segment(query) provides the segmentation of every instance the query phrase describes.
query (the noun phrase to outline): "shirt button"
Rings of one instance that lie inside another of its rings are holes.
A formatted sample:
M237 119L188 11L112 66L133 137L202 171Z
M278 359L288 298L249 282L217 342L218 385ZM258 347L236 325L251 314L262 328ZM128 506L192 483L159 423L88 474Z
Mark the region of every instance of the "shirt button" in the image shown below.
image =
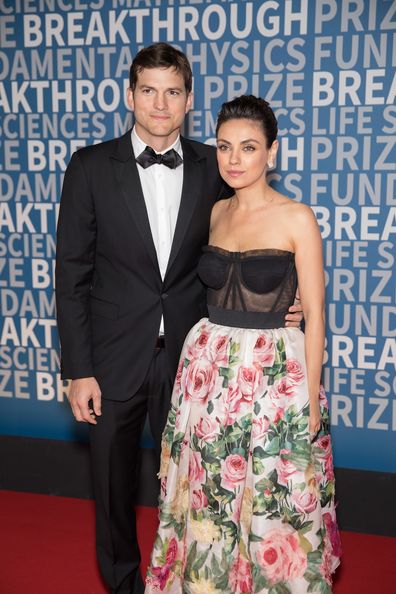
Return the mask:
M168 298L168 294L166 293L162 293L161 295L161 299L164 300L166 300Z

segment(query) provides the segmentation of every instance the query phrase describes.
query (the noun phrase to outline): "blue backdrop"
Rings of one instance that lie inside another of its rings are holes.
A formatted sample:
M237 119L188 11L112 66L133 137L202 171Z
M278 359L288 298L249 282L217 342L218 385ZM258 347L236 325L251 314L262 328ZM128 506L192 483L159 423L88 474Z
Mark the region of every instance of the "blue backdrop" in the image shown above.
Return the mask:
M21 1L1 0L0 5L0 108L1 112L0 205L0 434L73 440L84 438L87 429L74 423L66 399L67 384L59 380L53 280L56 224L63 174L71 155L77 148L123 134L132 123L125 101L130 62L138 50L154 41L165 40L185 50L193 65L195 100L186 122L185 134L197 140L213 143L216 114L222 102L242 93L254 93L269 100L279 119L281 148L275 170L270 175L273 184L288 196L311 205L317 216L324 240L327 286L327 343L324 381L330 400L336 466L396 472L396 379L395 235L396 231L396 1L386 0L340 0L230 1L49 0Z

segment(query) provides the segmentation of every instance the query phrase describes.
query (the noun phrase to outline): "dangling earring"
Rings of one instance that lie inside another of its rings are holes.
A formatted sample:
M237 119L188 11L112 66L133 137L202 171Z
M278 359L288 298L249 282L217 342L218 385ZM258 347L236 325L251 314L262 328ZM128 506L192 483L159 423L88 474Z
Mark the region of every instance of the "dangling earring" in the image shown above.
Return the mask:
M268 166L270 169L273 168L274 165L272 161L268 161Z

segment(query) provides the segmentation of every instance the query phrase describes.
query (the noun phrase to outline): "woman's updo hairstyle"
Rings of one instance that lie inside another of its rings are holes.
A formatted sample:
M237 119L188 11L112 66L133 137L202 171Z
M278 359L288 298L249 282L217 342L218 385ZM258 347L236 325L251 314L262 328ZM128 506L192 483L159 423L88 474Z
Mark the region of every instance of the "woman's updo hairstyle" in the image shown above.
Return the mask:
M216 130L216 136L218 136L218 132L221 125L229 120L238 119L246 119L260 122L262 126L264 134L267 140L267 148L270 148L277 136L278 128L276 118L272 109L267 101L261 98L256 97L252 95L243 95L223 104L218 114Z

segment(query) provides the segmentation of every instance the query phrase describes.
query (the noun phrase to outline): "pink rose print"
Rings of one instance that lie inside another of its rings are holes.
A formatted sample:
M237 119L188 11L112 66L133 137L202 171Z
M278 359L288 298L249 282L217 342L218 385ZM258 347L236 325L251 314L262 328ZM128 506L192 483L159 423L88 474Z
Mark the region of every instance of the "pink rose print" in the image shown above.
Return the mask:
M274 362L275 354L273 340L267 334L261 334L257 339L255 346L253 350L253 359L254 363L261 367L271 367Z
M163 499L165 498L167 494L167 490L166 487L167 481L166 477L162 477L160 481L160 488L161 496Z
M331 439L329 435L326 435L321 437L315 442L315 446L321 448L322 451L320 455L320 459L324 459L324 463L325 475L327 481L331 481L334 480L333 456L332 454Z
M239 555L233 564L231 570L229 577L229 585L230 589L234 592L248 593L253 592L253 582L252 577L251 566L250 562Z
M292 503L296 509L298 511L302 513L307 513L307 514L312 512L316 509L317 505L317 497L313 494L309 492L294 491L291 497Z
M206 496L202 489L198 489L200 490L193 490L192 494L191 503L192 509L198 510L208 506L208 501Z
M211 389L215 383L216 377L215 369L209 361L203 357L199 359L195 359L190 362L182 379L182 389L186 399L190 399L194 402L205 402Z
M317 447L321 448L323 451L322 455L325 457L329 456L332 452L331 447L331 439L329 435L325 435L316 440L315 445Z
M181 380L183 371L184 363L184 359L181 359L178 366L177 373L176 371L175 385L178 390L180 390L181 386Z
M168 548L166 554L166 560L164 566L152 567L150 571L151 575L147 579L147 584L151 586L155 589L160 591L164 590L170 577L173 576L173 572L171 570L177 556L178 547L176 538L172 538L169 543Z
M278 476L278 483L284 486L288 486L288 481L291 476L297 472L297 469L293 463L289 460L283 456L290 454L291 450L285 449L280 450L280 457L276 465L276 468Z
M260 544L257 554L257 561L264 571L268 580L273 584L295 578L302 577L307 567L307 557L303 550L300 548L298 534L290 525L284 525L276 529L270 530L266 535Z
M176 538L172 538L169 544L168 549L166 555L166 565L172 565L176 559L177 556L178 546Z
M302 367L299 361L292 359L286 359L286 370L290 381L295 384L301 384L305 377Z
M333 557L331 551L331 547L330 542L324 549L322 553L322 561L320 566L320 570L321 574L328 584L331 585L332 583L332 579L331 574L333 570Z
M181 415L180 408L178 408L176 412L175 419L175 430L177 430L178 429L180 425L180 421Z
M162 567L151 567L151 576L147 578L146 583L153 588L153 590L163 591L165 588L168 580L170 576L171 570L169 566L165 565Z
M273 422L275 425L280 419L281 421L284 417L284 408L276 408L274 417Z
M275 382L271 388L269 392L269 396L274 405L278 407L283 408L287 407L287 403L289 398L294 395L294 386L291 382L289 378L286 376Z
M323 519L325 526L327 535L331 544L333 555L340 558L342 551L340 538L337 525L335 521L330 513L326 513L323 515Z
M210 357L211 361L218 366L226 366L228 363L228 353L227 351L229 339L227 336L217 336L211 343L209 347Z
M202 460L200 452L192 451L190 456L189 465L189 482L200 482L202 483L205 479L205 470L202 465Z
M231 425L235 423L239 414L240 409L244 399L238 385L229 384L228 388L227 399L224 405L226 416L224 423L226 425Z
M323 387L321 384L319 391L319 396L320 404L323 408L328 409L328 403L327 398Z
M246 475L247 462L241 455L237 454L230 454L226 459L221 462L221 484L224 488L229 490L233 490L245 479Z
M252 402L253 394L258 384L259 380L260 372L255 368L249 368L240 366L238 371L238 375L237 382L244 398L248 402Z
M194 431L196 435L199 439L202 439L207 442L211 442L215 440L217 436L218 432L218 424L213 421L210 417L205 417L200 419L199 423L195 426Z
M267 433L269 428L270 422L268 418L269 417L264 416L262 417L255 418L253 419L252 428L252 434L255 439L262 439Z
M188 359L195 359L200 357L205 349L208 343L209 337L209 333L203 329L200 334L193 344L189 344L187 350L186 355Z

